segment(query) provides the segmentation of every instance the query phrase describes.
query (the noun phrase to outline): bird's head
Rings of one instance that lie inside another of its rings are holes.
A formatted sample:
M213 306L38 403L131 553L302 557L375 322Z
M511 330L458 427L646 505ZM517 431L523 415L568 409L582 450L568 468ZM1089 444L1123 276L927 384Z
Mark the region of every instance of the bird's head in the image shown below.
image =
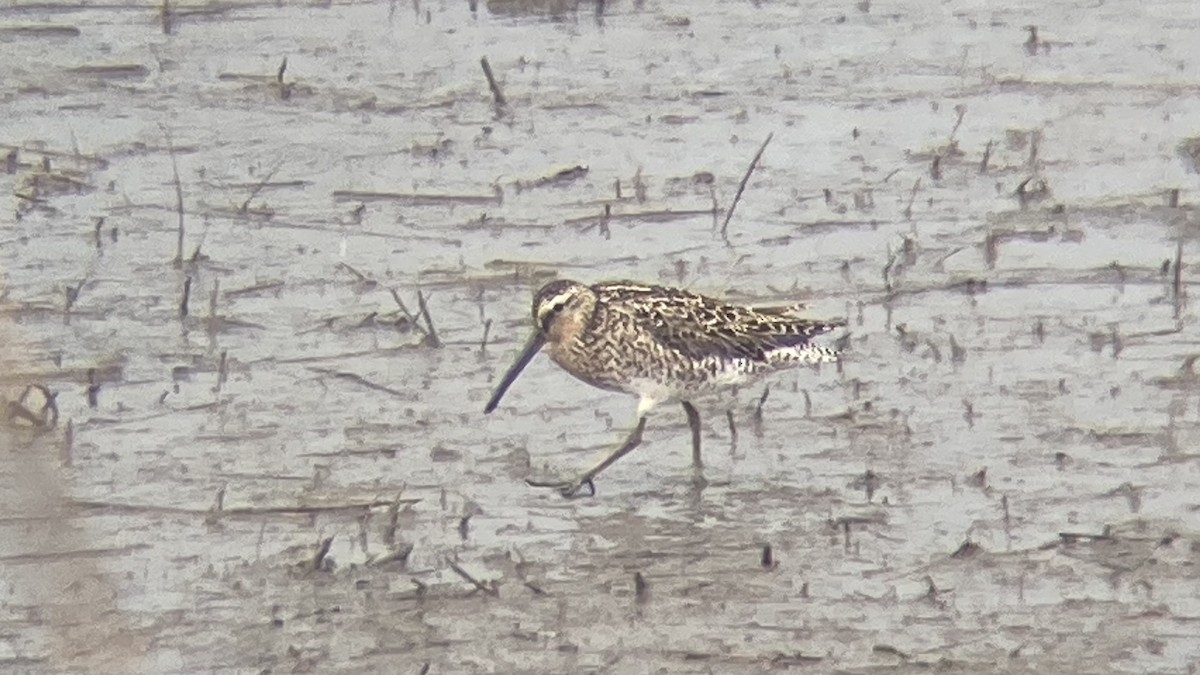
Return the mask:
M538 352L547 342L558 343L573 329L581 327L595 309L596 294L589 286L569 280L555 280L541 287L534 295L532 305L532 316L535 326L535 330L512 365L502 378L485 408L485 412L489 413L493 411L509 387Z

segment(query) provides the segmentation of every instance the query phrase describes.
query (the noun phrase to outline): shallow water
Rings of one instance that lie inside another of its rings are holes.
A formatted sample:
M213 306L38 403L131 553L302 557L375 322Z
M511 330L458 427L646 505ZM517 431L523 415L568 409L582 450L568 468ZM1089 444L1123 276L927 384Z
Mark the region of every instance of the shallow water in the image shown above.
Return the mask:
M1197 158L1196 5L1114 1L1089 9L961 1L950 3L694 3L553 3L365 2L299 5L241 2L174 6L166 23L157 5L46 2L0 8L0 138L4 296L3 398L13 403L31 382L57 392L58 423L48 430L11 418L1 450L0 664L5 672L686 672L987 670L1192 673L1197 666L1200 396L1196 359ZM628 430L634 401L587 387L538 358L490 417L480 409L527 333L530 292L552 276L665 282L740 301L809 303L813 315L849 318L843 365L783 374L703 407L707 488L693 487L685 419L675 405L654 412L642 447L600 477L597 498L571 501L523 485L528 474L582 469ZM750 161L773 133L722 238L720 226ZM486 56L508 103L497 110L479 64Z

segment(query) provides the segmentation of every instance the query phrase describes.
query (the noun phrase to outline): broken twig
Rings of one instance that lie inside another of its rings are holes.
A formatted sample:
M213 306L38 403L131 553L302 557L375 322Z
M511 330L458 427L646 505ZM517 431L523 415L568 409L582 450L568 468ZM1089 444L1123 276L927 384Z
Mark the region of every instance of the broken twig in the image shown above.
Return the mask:
M499 108L506 106L506 100L495 78L489 63L486 57L481 57L481 65L490 89L493 96L495 105Z
M417 293L418 299L419 312L424 319L428 331L425 341L427 345L438 349L444 345L439 338L433 324L424 295L419 289Z
M759 148L742 178L739 185L721 228L721 234L722 238L727 238L727 227L738 204L743 193L750 176L756 167L767 146L773 137L773 131L767 137Z
M176 197L176 209L178 220L177 250L174 262L177 266L183 265L183 256L185 232L185 218L182 189L172 135L167 127L161 124L160 128L166 138L169 155L171 160L174 186Z
M330 536L323 539L319 544L316 551L310 560L308 566L313 571L320 571L328 569L327 556L331 548L334 537Z
M467 572L454 561L447 560L447 563L452 570L462 578L475 586L476 589L488 595L494 596L498 596L498 590L493 586L483 583Z
M189 312L190 289L191 291L192 278L189 276L185 278L179 309L179 314L181 319L186 318Z

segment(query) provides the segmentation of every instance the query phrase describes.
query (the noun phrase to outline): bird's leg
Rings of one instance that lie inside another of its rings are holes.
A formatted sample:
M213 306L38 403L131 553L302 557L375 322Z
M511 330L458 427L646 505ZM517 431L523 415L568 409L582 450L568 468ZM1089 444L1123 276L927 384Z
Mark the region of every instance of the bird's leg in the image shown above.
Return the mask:
M700 416L695 407L689 401L682 401L682 406L687 416L692 438L693 462L693 485L701 490L709 484L703 475L703 463L701 457L701 437Z
M693 467L697 469L703 468L703 463L701 457L701 436L700 419L699 414L695 407L688 401L682 401L682 406L687 416L692 438L693 462Z
M590 468L571 481L543 481L531 479L526 480L527 484L534 487L546 487L558 489L563 496L569 498L575 496L583 485L587 484L593 497L595 493L593 479L605 469L638 446L642 440L642 436L646 423L646 415L640 415L637 424L620 446L611 452Z

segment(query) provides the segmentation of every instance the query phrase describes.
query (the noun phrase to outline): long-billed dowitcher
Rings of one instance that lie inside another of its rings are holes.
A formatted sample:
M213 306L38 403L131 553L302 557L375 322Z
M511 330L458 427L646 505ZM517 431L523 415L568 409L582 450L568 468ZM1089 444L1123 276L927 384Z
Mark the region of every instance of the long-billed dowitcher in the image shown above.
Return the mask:
M491 413L517 377L542 347L548 345L549 357L568 373L593 386L639 395L636 424L621 445L571 481L527 480L531 486L555 488L570 498L586 483L594 496L594 477L640 444L648 412L663 401L680 401L691 429L694 468L700 469L700 415L691 401L696 396L743 384L762 374L804 364L837 361L838 351L812 343L811 338L845 325L841 320L814 320L797 317L798 306L746 308L680 289L621 281L590 285L559 279L543 286L533 297L532 309L535 331L488 401L484 413Z

